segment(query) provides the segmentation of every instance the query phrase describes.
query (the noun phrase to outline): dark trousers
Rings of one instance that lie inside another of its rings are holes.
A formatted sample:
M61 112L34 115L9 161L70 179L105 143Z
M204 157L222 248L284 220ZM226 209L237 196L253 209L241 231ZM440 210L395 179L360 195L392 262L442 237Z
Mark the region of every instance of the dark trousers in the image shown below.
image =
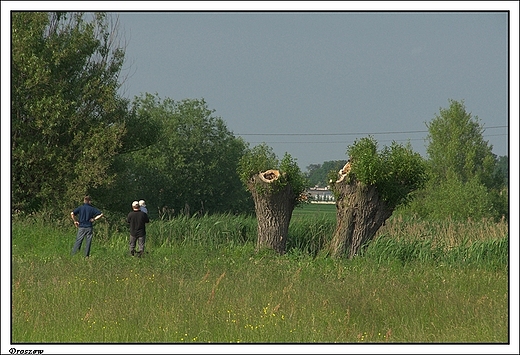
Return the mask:
M144 252L144 248L146 236L141 236L139 237L130 235L130 240L129 244L130 250L131 255L134 255L136 250L136 242L137 242L139 249L139 255L142 255Z
M91 242L92 242L93 234L93 229L92 227L86 228L79 227L78 230L75 243L72 250L71 254L73 255L77 253L80 249L83 241L86 237L86 242L84 252L84 254L87 258L90 254Z

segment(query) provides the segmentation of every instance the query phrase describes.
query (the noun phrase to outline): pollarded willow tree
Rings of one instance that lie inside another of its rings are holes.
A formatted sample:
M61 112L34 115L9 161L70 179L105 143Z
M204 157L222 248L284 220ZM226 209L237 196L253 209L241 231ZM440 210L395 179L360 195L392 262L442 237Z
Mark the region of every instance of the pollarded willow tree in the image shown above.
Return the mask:
M390 147L385 147L382 151L378 151L376 142L371 136L355 141L353 145L348 147L347 152L350 158L346 165L337 173L331 174L330 186L336 198L337 216L337 225L329 247L330 255L337 257L345 255L349 258L353 258L367 242L373 239L377 231L392 214L396 207L409 201L413 192L423 186L426 180L426 165L422 157L417 153L413 152L410 145L403 146L393 142Z
M253 197L258 224L257 251L263 248L272 249L281 254L285 254L289 225L294 208L302 202L301 197L307 186L307 180L295 161L287 152L280 162L272 150L265 144L261 144L247 151L240 160L238 169L239 177Z

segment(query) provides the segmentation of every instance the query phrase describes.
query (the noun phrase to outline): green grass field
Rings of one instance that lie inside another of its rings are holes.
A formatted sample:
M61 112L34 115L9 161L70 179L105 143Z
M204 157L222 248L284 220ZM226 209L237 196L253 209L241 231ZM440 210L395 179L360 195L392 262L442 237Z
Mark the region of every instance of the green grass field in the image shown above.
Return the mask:
M314 217L329 217L335 220L336 216L336 208L335 204L315 203L309 204L303 204L296 207L293 213L293 218Z
M321 253L320 248L330 237L335 224L335 205L316 205L297 209L291 222L288 254L280 256L268 251L255 252L256 219L240 216L209 216L196 219L180 218L169 221L152 221L148 228L147 253L142 259L128 256L128 240L126 232L117 232L102 221L96 225L91 259L69 255L75 236L75 229L52 227L36 220L13 221L12 229L12 342L44 344L79 343L225 344L296 343L346 344L369 343L481 343L504 344L509 341L508 244L508 224L485 221L460 223L390 220L362 255L352 260L333 259Z

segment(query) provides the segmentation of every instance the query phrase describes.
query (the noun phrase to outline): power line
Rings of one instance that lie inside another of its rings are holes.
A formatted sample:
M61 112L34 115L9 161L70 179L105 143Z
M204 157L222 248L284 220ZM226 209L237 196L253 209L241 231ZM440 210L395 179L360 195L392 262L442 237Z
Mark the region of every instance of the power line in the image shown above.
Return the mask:
M259 144L263 143L270 144L345 144L349 142L345 141L295 141L280 141L262 142L258 141L256 142L250 142L248 143L255 144ZM391 141L389 140L383 140L379 142ZM424 140L422 139L409 139L412 140ZM395 140L398 141L403 141L401 140Z
M243 136L327 136L350 135L366 135L387 134L410 133L424 133L428 131L407 131L399 132L395 132L387 132L373 133L375 132L369 133L364 132L350 133L261 133L241 134L237 134Z
M254 141L248 143L255 144L259 144L263 143L270 144L344 144L348 142L346 141L273 141L267 142ZM424 141L427 139L425 138L415 138L411 139L403 139L385 140L381 140L378 142L385 142L394 141L398 142L407 141ZM507 136L507 134L493 134L489 135L484 135L484 137L486 137Z
M237 133L237 135L242 136L341 136L364 135L374 135L397 134L405 134L424 133L428 133L428 130L415 130L411 131L400 131L378 132L368 132L346 133ZM485 129L505 128L509 127L506 125L501 126L494 126L486 127Z

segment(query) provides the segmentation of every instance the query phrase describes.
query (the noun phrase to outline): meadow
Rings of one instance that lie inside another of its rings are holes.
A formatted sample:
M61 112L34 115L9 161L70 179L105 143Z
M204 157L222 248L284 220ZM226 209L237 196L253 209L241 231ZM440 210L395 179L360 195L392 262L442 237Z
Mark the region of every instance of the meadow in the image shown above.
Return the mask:
M308 205L295 210L290 227L287 254L280 256L268 250L255 251L256 221L253 217L228 215L153 220L149 225L145 257L130 257L128 251L128 236L123 225L117 228L102 220L96 224L91 256L86 260L80 253L70 256L76 230L73 226L52 225L41 218L12 219L12 324L11 343L61 344L66 343L228 344L245 343L318 343L322 344L387 343L397 344L480 343L506 344L509 340L508 224L504 221L424 221L393 216L359 256L351 260L331 258L321 250L331 237L335 224L335 205Z

